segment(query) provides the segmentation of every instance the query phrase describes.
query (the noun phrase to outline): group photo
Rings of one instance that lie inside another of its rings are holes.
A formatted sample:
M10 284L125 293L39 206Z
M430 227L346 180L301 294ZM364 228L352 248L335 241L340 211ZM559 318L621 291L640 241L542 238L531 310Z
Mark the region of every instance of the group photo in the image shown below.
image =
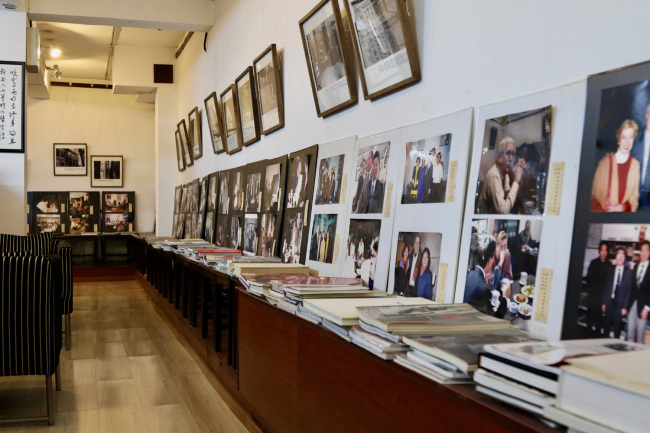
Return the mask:
M462 302L468 303L481 312L510 321L514 325L525 331L529 331L533 310L536 287L537 267L542 227L542 220L517 220L473 219L471 230L472 230L466 280Z
M300 263L301 255L302 236L304 223L302 212L299 212L286 215L285 214L282 235L282 250L280 256L283 263Z
M650 345L650 338L646 338L648 312L650 312L650 273L646 271L650 263L650 243L647 239L649 225L639 224L589 224L588 235L582 272L582 284L579 302L577 323L583 334L583 338L596 337L613 337L643 344Z
M551 144L552 106L498 117L486 121L477 184L475 207L476 213L485 214L515 214L538 215L544 214L546 192Z
M355 171L355 192L352 203L352 213L357 214L378 213L382 213L384 204L386 178L390 148L390 142L386 142L359 149L357 164Z
M289 175L287 183L288 194L287 199L287 208L301 208L305 206L309 167L309 159L308 155L300 155L291 159L289 169Z
M317 176L317 193L316 204L320 205L325 204L332 204L339 203L340 199L341 182L343 171L345 155L339 155L321 159L319 165Z
M649 80L615 87L603 90L597 129L595 148L595 171L593 177L591 197L591 212L633 212L650 210L650 170L648 170L650 146L650 133L646 133L650 127L650 92L648 88Z
M404 181L401 202L402 204L423 203L440 203L446 201L446 190L451 139L451 134L446 134L439 136L406 143L406 160L404 174Z
M371 289L375 278L379 241L381 226L381 220L369 220L351 219L349 229L347 242L344 247L346 252L343 265L342 277L360 278L367 283Z
M399 232L397 239L397 256L395 260L394 271L395 275L393 293L400 296L413 297L421 297L435 301L437 293L440 257L442 238L442 233Z
M338 214L334 214L330 215L326 214L316 214L314 218L312 229L309 256L309 260L332 264Z
M276 224L277 218L275 214L264 213L266 214L262 214L260 226L260 234L258 242L257 255L264 257L271 257L275 255L275 248L274 248L276 241Z

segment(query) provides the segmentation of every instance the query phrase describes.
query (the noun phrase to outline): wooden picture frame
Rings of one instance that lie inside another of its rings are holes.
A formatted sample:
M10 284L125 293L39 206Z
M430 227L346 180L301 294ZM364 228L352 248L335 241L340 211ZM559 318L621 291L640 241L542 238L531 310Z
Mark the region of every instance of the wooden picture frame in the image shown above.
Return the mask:
M405 0L345 0L345 6L349 27L351 32L365 100L375 100L418 82L421 80L420 66L415 31L412 27ZM408 62L402 61L405 55Z
M119 155L91 155L91 187L122 187L123 185L124 163L123 156Z
M53 143L53 170L54 176L85 176L88 174L87 165L87 144L83 143Z
M260 122L257 99L257 93L252 65L248 66L243 73L238 76L235 81L235 85L237 92L237 100L239 108L239 128L243 146L248 146L260 140Z
M189 142L191 146L192 150L192 155L194 160L201 158L203 154L202 141L202 136L201 111L198 107L194 107L188 115L188 122Z
M181 172L185 170L185 166L183 146L181 136L180 130L177 128L175 131L175 137L176 149L177 159L178 171Z
M254 60L253 64L258 100L258 106L261 134L267 135L284 127L284 114L283 93L281 72L278 54L277 53L276 44L272 44Z
M224 121L224 131L226 151L228 154L232 154L242 150L242 141L239 122L239 109L237 97L237 89L235 85L231 83L220 95Z
M204 104L206 112L206 116L211 138L211 139L214 154L219 154L226 151L226 146L224 130L223 119L219 99L216 94L216 92L212 92L209 96L204 99Z
M180 134L182 147L183 151L183 158L186 168L192 166L194 163L192 149L185 120L183 118L177 125L178 130Z
M0 88L0 101L11 102L11 106L9 103L0 105L0 130L6 132L0 136L0 153L25 153L25 62L0 61L0 74L7 79Z
M322 0L306 15L299 22L301 36L315 104L318 117L326 117L345 109L357 103L358 99L356 77L354 73L352 56L346 37L337 0Z

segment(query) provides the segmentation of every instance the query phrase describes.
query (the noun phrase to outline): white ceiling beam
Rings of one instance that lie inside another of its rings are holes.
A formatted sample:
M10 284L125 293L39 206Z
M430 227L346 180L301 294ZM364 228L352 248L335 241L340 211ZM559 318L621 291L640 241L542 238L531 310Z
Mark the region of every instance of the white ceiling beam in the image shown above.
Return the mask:
M215 23L215 4L213 0L195 0L182 2L177 0L110 0L29 0L29 10L28 15L31 20L41 21L75 23L80 24L118 26L201 32L208 32Z

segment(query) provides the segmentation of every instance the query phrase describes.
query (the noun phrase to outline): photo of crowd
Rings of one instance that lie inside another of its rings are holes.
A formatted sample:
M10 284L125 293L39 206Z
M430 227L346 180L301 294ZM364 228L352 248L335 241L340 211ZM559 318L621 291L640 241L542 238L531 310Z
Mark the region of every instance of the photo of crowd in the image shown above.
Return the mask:
M416 203L440 203L446 201L446 189L448 172L451 134L446 134L439 136L406 143L406 164L404 174L404 180L401 203L405 204Z
M578 308L578 325L585 337L613 337L650 345L650 338L646 338L648 313L650 313L650 272L647 272L650 261L650 243L647 237L649 225L637 224L589 224L582 275L582 284Z
M650 169L648 171L650 146L650 93L648 89L650 81L645 81L624 85L603 90L595 147L596 164L593 178L590 207L592 212L633 212L650 210Z
M104 194L105 204L105 211L111 213L118 213L129 212L129 203L128 194L121 194L110 193Z
M56 233L61 230L61 226L60 215L50 215L46 214L44 215L36 214L36 222L40 233L51 232Z
M352 203L352 213L356 214L377 213L382 213L384 204L385 187L390 147L390 142L387 142L359 149L358 162L355 172L355 194Z
M399 232L397 239L397 255L394 268L395 278L394 282L393 293L400 296L413 297L421 297L431 300L436 300L438 282L437 278L439 271L440 255L442 239L442 233Z
M537 266L542 226L542 220L516 220L474 219L472 223L469 259L465 284L463 302L468 303L481 312L511 321L512 324L524 330L529 331L535 297Z
M370 288L373 288L377 262L381 224L381 220L365 220L351 219L347 242L345 246L346 250L342 272L342 276L356 278L361 277L363 281L367 282Z
M345 155L339 155L321 159L319 166L316 204L320 205L325 204L332 204L339 203L340 199L340 194Z
M334 214L319 214L314 216L314 220L312 228L310 248L309 256L309 260L332 264L333 259L334 247L338 215Z
M123 232L128 231L128 225L129 213L114 213L112 214L105 214L104 219L104 231L109 232Z
M485 214L516 214L539 215L544 213L546 191L551 145L551 128L552 106L498 117L486 121L477 186L477 193L475 205L476 213Z

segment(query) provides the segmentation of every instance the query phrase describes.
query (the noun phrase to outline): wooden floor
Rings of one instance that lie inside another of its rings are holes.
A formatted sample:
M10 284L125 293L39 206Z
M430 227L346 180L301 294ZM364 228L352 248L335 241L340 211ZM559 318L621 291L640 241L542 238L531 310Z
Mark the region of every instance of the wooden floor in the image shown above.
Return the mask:
M13 427L0 427L0 432L81 432L118 433L238 432L257 431L251 420L243 419L248 429L241 423L242 413L234 414L213 386L214 378L178 340L167 324L157 313L141 287L134 281L75 283L74 312L72 316L72 347L70 351L62 350L61 363L62 390L55 395L56 424L50 428L45 423ZM45 415L45 379L43 376L17 378L0 378L0 418Z

